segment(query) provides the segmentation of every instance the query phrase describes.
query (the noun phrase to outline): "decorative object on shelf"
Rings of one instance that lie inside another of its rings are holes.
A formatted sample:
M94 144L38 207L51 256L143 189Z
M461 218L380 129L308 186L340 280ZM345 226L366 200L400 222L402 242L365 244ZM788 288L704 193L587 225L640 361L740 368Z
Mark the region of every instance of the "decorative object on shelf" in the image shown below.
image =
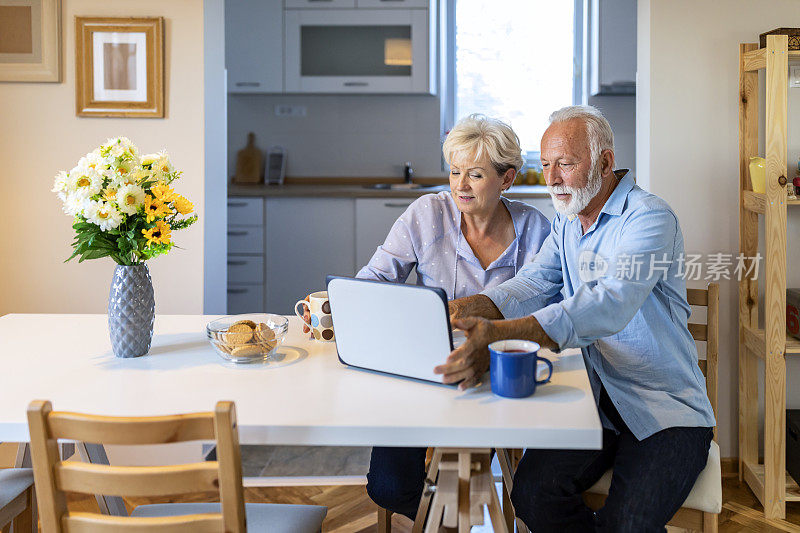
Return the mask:
M23 2L16 0L0 0L0 82L61 82L61 56L60 52L61 38L61 0L30 0Z
M750 157L749 169L752 188L754 192L763 194L766 190L765 163L765 159L761 157Z
M247 139L247 145L241 150L237 151L236 168L236 173L233 179L233 183L238 184L256 184L263 183L264 175L263 176L264 165L262 152L255 145L255 134L249 131Z
M53 190L62 199L64 212L74 219L75 239L72 244L74 251L67 261L76 257L83 260L111 257L117 264L110 290L108 311L109 329L113 350L117 357L134 357L145 355L149 350L153 330L154 308L153 288L145 261L168 252L174 247L170 232L187 228L198 220L193 204L170 187L183 173L176 170L165 152L142 156L129 139L118 136L83 157L70 172L62 171L56 175Z
M794 337L800 339L800 288L786 288L786 320L787 332Z
M76 116L101 117L164 117L164 68L163 51L164 35L162 18L98 18L76 17Z
M788 35L788 50L800 50L800 28L778 28L759 35L759 44L760 48L766 48L766 35Z

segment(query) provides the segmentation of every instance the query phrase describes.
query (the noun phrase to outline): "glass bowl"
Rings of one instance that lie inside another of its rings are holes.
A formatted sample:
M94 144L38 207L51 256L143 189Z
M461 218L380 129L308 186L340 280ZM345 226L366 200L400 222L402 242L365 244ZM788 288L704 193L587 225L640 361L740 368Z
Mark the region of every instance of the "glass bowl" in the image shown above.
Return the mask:
M236 363L252 363L265 361L282 342L288 330L288 319L284 316L272 314L243 314L223 317L207 324L206 329L207 339L221 357L228 361Z

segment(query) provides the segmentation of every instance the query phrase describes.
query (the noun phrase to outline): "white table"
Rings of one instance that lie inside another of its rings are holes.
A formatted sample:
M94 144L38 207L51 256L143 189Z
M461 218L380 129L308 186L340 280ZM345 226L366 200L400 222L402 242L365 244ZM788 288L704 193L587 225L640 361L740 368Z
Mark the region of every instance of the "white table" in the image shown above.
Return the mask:
M9 315L0 317L0 358L4 377L0 391L0 441L29 441L25 409L32 399L50 399L55 409L119 416L140 416L211 410L219 399L236 402L241 444L369 446L373 445L478 448L537 448L600 449L603 434L582 358L577 350L548 355L556 366L551 382L539 388L534 396L524 399L503 399L492 394L488 384L463 392L450 387L348 368L339 363L334 344L310 340L302 333L300 320L291 316L288 336L278 351L283 361L252 365L231 365L220 358L205 339L205 325L216 316L157 315L152 346L149 355L132 359L115 358L110 348L106 315Z

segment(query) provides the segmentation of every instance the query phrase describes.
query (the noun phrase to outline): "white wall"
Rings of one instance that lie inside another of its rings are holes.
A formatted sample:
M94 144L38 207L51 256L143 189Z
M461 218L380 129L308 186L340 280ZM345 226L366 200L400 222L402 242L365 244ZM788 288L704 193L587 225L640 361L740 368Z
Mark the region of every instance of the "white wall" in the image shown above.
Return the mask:
M61 212L61 203L51 191L53 177L58 170L72 168L80 157L110 137L120 135L129 136L145 153L167 148L177 168L184 171L184 178L176 183L176 189L193 201L201 220L190 229L174 233L173 237L181 248L149 262L154 284L157 313L199 313L203 312L204 124L203 3L195 0L114 0L65 0L62 4L62 81L58 83L0 83L0 159L2 163L0 205L0 315L13 312L44 313L105 313L114 263L109 259L62 263L70 254L73 235L70 219ZM165 63L166 119L78 118L75 113L75 16L162 16L165 20Z
M758 34L776 27L800 27L800 4L795 0L771 0L757 2L753 0L639 0L638 11L637 163L639 182L669 202L678 214L683 229L687 253L738 253L738 43L758 41ZM738 378L737 283L723 280L721 284L719 424L722 456L737 456L737 382ZM789 163L795 169L800 151L800 136L792 126L800 117L800 89L789 89ZM800 371L800 361L791 360L787 382L789 405L800 406L800 390L792 390ZM790 240L788 281L791 286L800 286L800 269L792 267L800 262L800 249L791 250ZM789 234L800 227L800 212L791 212L789 218Z

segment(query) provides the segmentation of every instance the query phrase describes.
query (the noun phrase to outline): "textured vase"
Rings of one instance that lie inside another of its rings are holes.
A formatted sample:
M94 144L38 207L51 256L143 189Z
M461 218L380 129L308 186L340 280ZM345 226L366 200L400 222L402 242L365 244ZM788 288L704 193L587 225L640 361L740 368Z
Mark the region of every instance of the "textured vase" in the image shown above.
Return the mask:
M147 266L144 263L130 266L117 265L111 283L108 308L108 322L110 338L114 354L121 358L139 357L148 353L151 344L155 312L153 287Z

